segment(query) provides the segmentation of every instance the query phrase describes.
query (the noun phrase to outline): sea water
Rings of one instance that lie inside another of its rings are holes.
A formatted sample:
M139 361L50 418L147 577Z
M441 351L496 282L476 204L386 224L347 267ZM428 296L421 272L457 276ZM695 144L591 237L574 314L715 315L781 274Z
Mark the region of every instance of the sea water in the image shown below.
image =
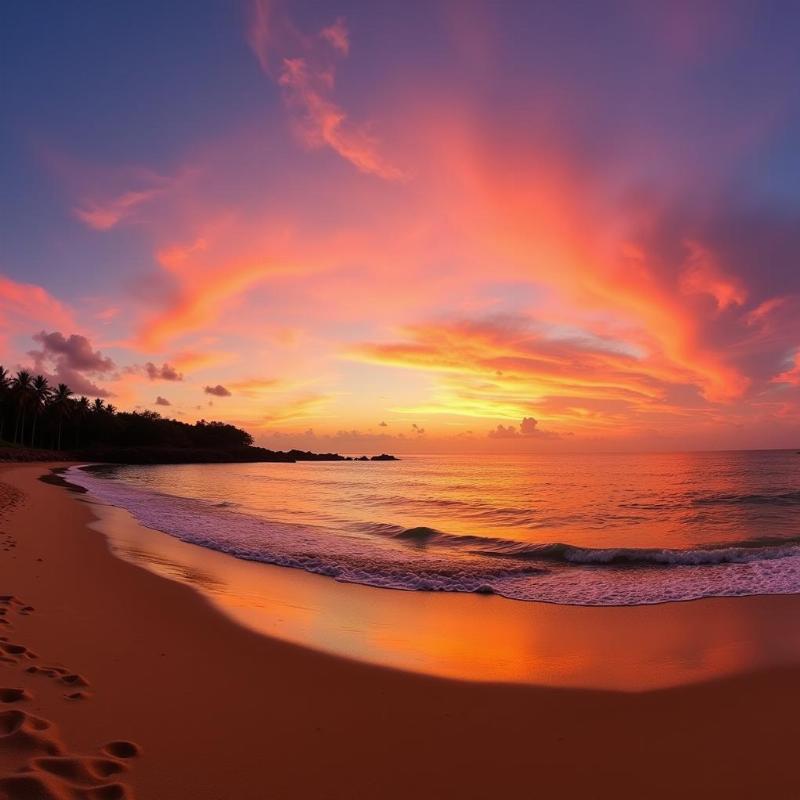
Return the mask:
M240 558L309 571L345 582L402 590L492 593L519 600L582 605L636 605L719 596L800 592L800 456L794 450L702 453L484 456L480 455L407 456L396 462L321 462L195 465L71 467L66 477L100 501L125 508L143 524L186 541Z

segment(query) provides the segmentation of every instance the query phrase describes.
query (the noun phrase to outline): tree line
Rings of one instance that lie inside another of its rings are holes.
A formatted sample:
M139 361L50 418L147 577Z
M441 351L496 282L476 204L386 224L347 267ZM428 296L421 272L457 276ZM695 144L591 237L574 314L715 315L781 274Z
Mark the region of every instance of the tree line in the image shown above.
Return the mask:
M22 369L13 375L0 365L0 439L21 446L77 450L93 446L123 447L146 446L200 448L240 448L252 445L252 438L247 432L229 424L201 420L192 425L172 419L166 419L154 411L122 412L100 398L92 400L85 396L76 396L64 382L52 387L46 377Z

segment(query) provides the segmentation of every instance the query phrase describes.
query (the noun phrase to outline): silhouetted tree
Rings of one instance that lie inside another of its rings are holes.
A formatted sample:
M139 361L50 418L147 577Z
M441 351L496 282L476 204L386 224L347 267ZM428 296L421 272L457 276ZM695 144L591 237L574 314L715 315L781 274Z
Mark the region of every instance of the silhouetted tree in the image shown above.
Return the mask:
M122 412L100 398L91 400L85 396L75 398L66 383L61 383L53 390L46 377L21 370L12 379L4 368L0 367L0 426L10 410L15 410L14 442L36 446L48 443L60 450L64 447L97 448L190 448L207 451L233 451L252 445L252 437L245 431L226 423L202 420L192 424L162 417L154 411ZM26 443L26 424L32 418L29 437Z
M10 396L11 380L10 375L4 367L0 366L0 441L3 437Z
M72 402L72 414L75 424L74 436L76 445L80 446L81 438L81 429L89 415L91 408L89 398L82 395L78 400Z
M64 383L60 383L53 394L52 401L52 406L56 416L58 426L57 429L57 448L61 450L62 432L63 422L69 415L72 409L73 403L71 399L72 393L68 386Z
M32 378L31 373L26 370L20 370L12 380L12 392L16 408L16 421L14 439L14 443L24 443L25 412L31 400Z
M31 445L35 447L36 441L36 428L38 418L45 408L49 400L52 391L46 378L38 374L32 381L30 391L30 403L33 414L33 419L31 437Z

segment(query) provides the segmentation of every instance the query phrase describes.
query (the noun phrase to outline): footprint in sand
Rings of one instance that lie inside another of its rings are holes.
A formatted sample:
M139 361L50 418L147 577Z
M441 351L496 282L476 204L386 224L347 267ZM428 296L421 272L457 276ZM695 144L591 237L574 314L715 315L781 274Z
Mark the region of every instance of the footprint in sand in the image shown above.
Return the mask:
M34 611L34 607L25 603L14 595L0 595L0 624L10 625L9 615L11 611L16 611L17 613L27 615Z
M49 721L33 715L19 709L0 710L0 746L3 750L22 751L29 751L33 753L43 753L49 755L61 755L64 750L53 725Z
M81 675L65 667L57 665L39 665L33 664L25 668L25 672L33 675L40 674L50 678L73 690L65 693L64 698L71 700L78 700L85 699L91 696L85 689L89 687L89 682ZM23 657L32 660L37 658L36 654L23 645L10 642L6 636L0 636L0 662L18 665ZM14 702L3 700L3 692L9 692L13 690L0 690L0 702Z
M75 673L64 667L53 665L37 666L39 665L31 665L24 670L30 674L40 674L55 680L69 687L80 688L87 688L90 684L84 677L77 673Z
M90 692L68 692L63 696L70 700L84 700L88 697L92 696Z
M0 688L0 703L9 704L32 699L32 695L24 688Z
M23 645L9 642L3 637L4 641L0 641L0 661L16 664L21 658L34 659L38 656Z
M15 770L0 777L0 800L133 800L131 789L119 780L129 769L126 760L139 754L140 750L135 743L123 740L114 741L104 747L100 755L80 755L66 752L52 723L23 711L15 709L0 712L0 748L6 756L16 754L21 760Z
M70 673L63 675L59 678L60 682L69 686L80 687L88 687L89 683L80 675L76 673Z
M45 773L22 772L15 775L0 779L0 800L132 800L133 796L128 787L120 783L109 783L92 787L77 787Z
M127 759L141 755L141 748L136 744L126 740L118 740L109 743L102 748L104 752L116 758Z
M60 756L56 757L40 757L32 759L29 763L29 767L77 783L87 783L103 781L128 769L127 765L119 760L102 757Z
M0 687L0 753L4 770L0 777L0 800L133 800L132 790L119 779L129 770L127 760L140 755L140 748L134 743L122 739L106 744L98 755L83 756L68 752L52 722L15 707L2 709L2 707L34 699L25 688ZM41 674L59 683L66 689L64 698L78 701L91 695L84 689L90 685L83 676L63 666L50 664L41 665L31 664L24 669L28 674ZM9 641L9 636L0 636L0 661L17 665L24 659L37 659L37 655L24 645ZM14 595L0 595L0 623L9 627L12 611L24 616L35 610Z

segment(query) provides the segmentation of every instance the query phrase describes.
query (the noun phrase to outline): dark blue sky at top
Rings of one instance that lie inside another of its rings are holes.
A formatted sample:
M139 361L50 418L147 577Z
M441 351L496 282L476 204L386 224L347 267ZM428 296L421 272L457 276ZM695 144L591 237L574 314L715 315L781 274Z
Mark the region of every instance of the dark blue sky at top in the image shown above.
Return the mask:
M51 271L58 289L58 274L73 272L62 262L63 270L54 269L42 260L83 258L81 243L92 236L70 215L71 200L48 171L46 153L50 149L88 163L144 165L157 172L167 171L189 146L223 132L233 116L262 101L267 92L242 38L243 10L227 3L93 3L33 2L6 6L2 14L0 55L3 113L0 128L0 170L4 177L0 200L0 256L4 268L17 278L35 281ZM98 242L95 236L92 249L100 269L122 251L128 259L138 256L115 240L125 232Z

